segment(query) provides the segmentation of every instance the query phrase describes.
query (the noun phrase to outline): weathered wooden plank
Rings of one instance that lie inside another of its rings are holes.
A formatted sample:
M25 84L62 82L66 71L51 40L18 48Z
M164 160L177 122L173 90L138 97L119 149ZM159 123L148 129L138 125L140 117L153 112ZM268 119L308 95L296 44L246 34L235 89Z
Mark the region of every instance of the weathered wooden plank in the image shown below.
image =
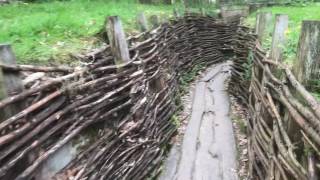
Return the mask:
M19 76L19 72L4 72L1 68L0 70L0 99L3 99L7 97L7 96L11 96L19 93L23 91L23 87L22 82ZM10 45L6 44L2 44L1 46L0 44L0 63L6 65L16 65L16 59L13 53ZM10 117L11 116L19 112L23 107L23 103L19 102L6 107L6 108L0 110L1 116L0 114L1 118L0 121Z
M252 13L256 11L263 6L261 5L263 4L259 4L251 3L249 5L249 13Z
M137 14L137 18L136 18L138 29L142 32L144 32L148 30L148 25L146 17L143 12L141 12Z
M153 15L151 16L150 17L150 22L152 26L152 30L153 29L159 26L160 25L160 21L158 16L157 15Z
M278 62L282 60L283 52L286 42L286 37L285 32L287 31L288 27L288 15L281 14L277 14L279 15L276 15L274 31L273 30L273 35L271 49L271 57L274 61Z
M19 93L23 91L23 87L22 82L19 76L19 72L9 71L10 72L4 71L0 68L0 100L12 95ZM16 65L16 60L15 56L12 51L11 46L7 44L0 44L0 63L6 65ZM0 122L3 121L16 114L24 107L24 103L22 102L18 102L10 105L2 109L0 109ZM22 169L26 167L26 165L27 159L16 165L14 169L9 171L3 178L6 179L14 179L18 173L22 171Z
M199 10L201 15L204 16L206 15L206 12L204 8L202 6Z
M7 96L7 94L5 84L4 77L2 69L0 69L0 100L6 98ZM4 109L0 109L0 122L4 120L5 118L6 120L6 115L4 114L6 114Z
M248 16L249 12L249 7L247 6L231 7L233 6L222 6L220 9L220 11L221 15L225 22L229 22L231 20L235 17L244 17Z
M173 14L175 18L179 18L180 16L179 12L177 8L174 8L173 10Z
M111 50L115 58L115 64L120 64L131 61L130 60L128 46L123 28L121 22L120 18L117 16L112 16L108 17L108 24L107 29L108 35L110 42Z
M260 43L261 43L267 32L267 27L269 27L272 19L272 13L270 12L260 12L262 13L258 13L256 17L256 24L255 31L258 36L258 39Z
M297 61L294 68L295 70L295 75L298 80L299 81L308 87L308 85L311 81L320 79L320 21L303 21L302 23L302 27L298 46L297 59Z

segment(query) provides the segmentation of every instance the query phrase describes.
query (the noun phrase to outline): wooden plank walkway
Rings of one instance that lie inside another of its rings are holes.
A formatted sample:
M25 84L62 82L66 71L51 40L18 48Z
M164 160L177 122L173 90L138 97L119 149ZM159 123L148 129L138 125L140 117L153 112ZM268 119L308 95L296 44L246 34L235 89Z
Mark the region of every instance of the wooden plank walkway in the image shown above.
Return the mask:
M237 180L236 169L237 164L236 157L236 147L232 124L231 120L229 116L230 106L228 94L225 90L225 81L229 75L230 62L225 63L219 64L209 69L204 75L196 84L192 108L191 116L184 135L182 144L180 147L174 146L165 164L165 168L163 173L160 177L160 180Z

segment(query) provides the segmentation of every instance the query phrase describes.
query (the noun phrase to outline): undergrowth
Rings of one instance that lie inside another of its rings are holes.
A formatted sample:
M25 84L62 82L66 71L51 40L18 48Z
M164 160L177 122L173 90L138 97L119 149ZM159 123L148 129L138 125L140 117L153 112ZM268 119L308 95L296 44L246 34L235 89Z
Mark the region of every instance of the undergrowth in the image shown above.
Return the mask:
M195 79L201 70L202 70L206 67L205 63L201 63L194 65L191 69L191 70L184 72L181 74L179 80L178 78L179 88L175 97L175 103L177 107L177 109L175 113L171 118L171 122L178 127L180 126L180 119L179 119L177 114L183 109L183 105L181 101L182 96L184 96L187 92L188 94L188 90L191 84Z
M249 51L248 57L246 63L244 65L244 80L248 80L247 81L251 80L252 73L253 59L253 52L251 51Z
M309 80L307 84L308 84L308 90L310 90L314 97L319 101L320 101L320 80L318 79L311 79L313 80Z
M197 76L199 72L205 68L205 63L200 63L195 65L194 66L190 71L189 71L182 73L180 78L179 79L180 91L183 96L185 94L189 91L187 91L190 84Z

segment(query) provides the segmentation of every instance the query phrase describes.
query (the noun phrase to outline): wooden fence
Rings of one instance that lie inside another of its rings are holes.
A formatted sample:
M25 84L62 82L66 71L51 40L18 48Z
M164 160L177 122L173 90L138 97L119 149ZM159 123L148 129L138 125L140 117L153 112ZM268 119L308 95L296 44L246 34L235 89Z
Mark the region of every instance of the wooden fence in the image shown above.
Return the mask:
M167 145L176 131L176 123L170 119L179 106L179 80L182 74L188 72L196 65L206 66L223 61L225 56L232 57L234 62L229 92L235 95L247 105L250 111L248 126L249 137L250 177L254 179L315 179L319 172L318 165L320 138L320 117L319 102L295 79L290 70L279 62L271 60L261 48L256 35L248 28L208 17L189 15L164 24L153 30L125 40L124 33L121 27L121 23L117 17L109 17L108 30L110 44L82 57L82 65L74 68L66 67L41 67L1 64L5 76L8 72L16 76L20 72L34 72L23 79L21 89L3 95L8 97L0 101L0 107L2 111L15 104L23 106L18 111L8 113L8 117L1 118L0 129L0 179L39 179L39 169L69 143L76 146L76 153L66 164L64 168L45 177L53 177L57 179L71 178L78 179L84 178L93 179L142 179L159 174ZM279 51L271 57L281 57ZM2 59L6 58L11 56L2 56ZM10 52L6 46L6 52Z
M72 158L65 168L56 174L54 178L61 179L68 177L99 179L108 177L108 179L143 179L148 176L155 176L158 172L168 143L176 130L176 125L170 118L176 110L179 93L179 79L182 73L187 72L195 65L201 64L204 66L223 61L224 51L231 51L230 47L236 27L208 17L187 16L178 20L163 24L159 28L136 37L131 37L126 43L118 17L109 17L109 27L110 45L90 54L83 56L82 62L86 65L72 69L57 67L53 68L17 66L2 65L3 70L26 71L46 71L45 77L29 82L21 93L14 94L0 101L0 108L3 109L14 103L23 102L27 105L20 111L5 119L0 124L1 135L0 140L0 177L14 179L29 179L33 177L37 179L41 165L45 163L71 141L79 147L77 155ZM79 138L85 143L76 143ZM47 173L46 178L51 177Z
M318 179L319 172L320 144L320 102L308 92L302 84L295 77L289 68L281 62L281 54L284 47L283 41L284 33L288 25L288 17L284 15L277 15L276 20L272 46L270 55L267 55L261 47L260 43L255 39L256 35L245 32L241 32L235 47L236 59L231 84L235 87L232 92L239 97L247 104L250 114L250 119L248 123L250 173L249 177L253 179L282 179L286 180L295 179ZM308 50L306 42L302 42L306 38L300 38L300 49ZM244 86L240 84L247 84L250 80L250 86ZM263 23L259 25L265 26L271 23ZM252 66L252 70L248 72L248 66ZM299 57L302 58L305 62L308 57ZM306 53L314 57L315 57L312 53ZM260 15L268 15L265 13Z

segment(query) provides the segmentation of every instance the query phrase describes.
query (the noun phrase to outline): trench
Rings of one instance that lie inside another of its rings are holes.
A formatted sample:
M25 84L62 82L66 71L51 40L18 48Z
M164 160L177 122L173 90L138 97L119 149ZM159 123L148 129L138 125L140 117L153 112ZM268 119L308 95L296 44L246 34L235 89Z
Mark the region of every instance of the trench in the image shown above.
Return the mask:
M115 63L116 59L108 45L81 57L82 65L71 71L61 70L46 74L50 79L38 79L26 86L25 90L0 101L1 110L22 102L27 104L22 110L3 120L0 124L0 179L32 180L53 179L94 180L98 179L115 180L121 179L136 180L153 178L185 180L212 179L238 179L235 171L237 162L234 134L229 114L230 104L228 94L232 95L249 110L248 123L249 140L248 145L250 179L300 179L305 180L317 174L316 152L320 154L316 144L320 144L319 125L320 105L294 77L289 69L267 59L267 55L256 42L256 37L249 28L239 25L240 17L230 17L227 22L220 19L195 15L187 15L169 23L165 23L152 31L128 39L130 61L120 64ZM193 74L199 67L206 67L207 71L202 75L196 83L190 119L182 140L181 147L174 146L170 152L168 146L177 134L178 127L175 116L181 106L181 89L191 81L183 81L183 74ZM302 153L306 148L311 149L306 156ZM293 130L298 130L293 136L288 134ZM279 72L271 73L276 67ZM228 88L224 85L227 80ZM298 93L299 97L293 98Z
M59 81L48 82L40 81L40 88L31 87L24 92L24 97L31 103L23 112L28 112L27 123L23 118L15 120L9 119L0 125L4 141L0 141L0 161L0 179L30 179L36 180L47 179L145 179L149 177L160 177L162 164L168 152L167 148L168 144L177 132L177 125L172 121L172 117L177 110L177 102L180 90L182 73L192 72L195 66L209 67L210 70L197 85L192 116L186 134L181 156L181 166L177 166L177 179L210 179L218 177L229 178L234 178L235 148L231 122L227 114L229 110L228 98L224 86L224 82L227 77L232 76L233 63L236 56L234 48L236 41L242 35L235 33L239 28L237 18L229 24L213 18L190 15L162 25L151 32L129 39L131 62L119 65L114 65L114 58L109 46L104 47L88 55L83 56L82 60L88 64L78 71L64 75L54 74ZM23 99L9 97L1 106L5 106ZM13 128L9 126L11 122L19 123ZM50 93L54 94L56 98L47 98ZM42 90L41 85L51 88ZM240 27L244 32L249 30ZM224 147L224 151L218 147ZM230 63L225 61L231 59Z
M200 79L196 80L191 113L187 127L184 133L181 146L173 146L164 166L164 170L159 179L164 180L170 179L173 180L181 180L185 179L196 180L234 180L238 179L237 170L237 153L232 122L230 116L230 107L229 96L227 91L226 82L231 74L231 62L227 61L208 68L206 72L200 75Z

